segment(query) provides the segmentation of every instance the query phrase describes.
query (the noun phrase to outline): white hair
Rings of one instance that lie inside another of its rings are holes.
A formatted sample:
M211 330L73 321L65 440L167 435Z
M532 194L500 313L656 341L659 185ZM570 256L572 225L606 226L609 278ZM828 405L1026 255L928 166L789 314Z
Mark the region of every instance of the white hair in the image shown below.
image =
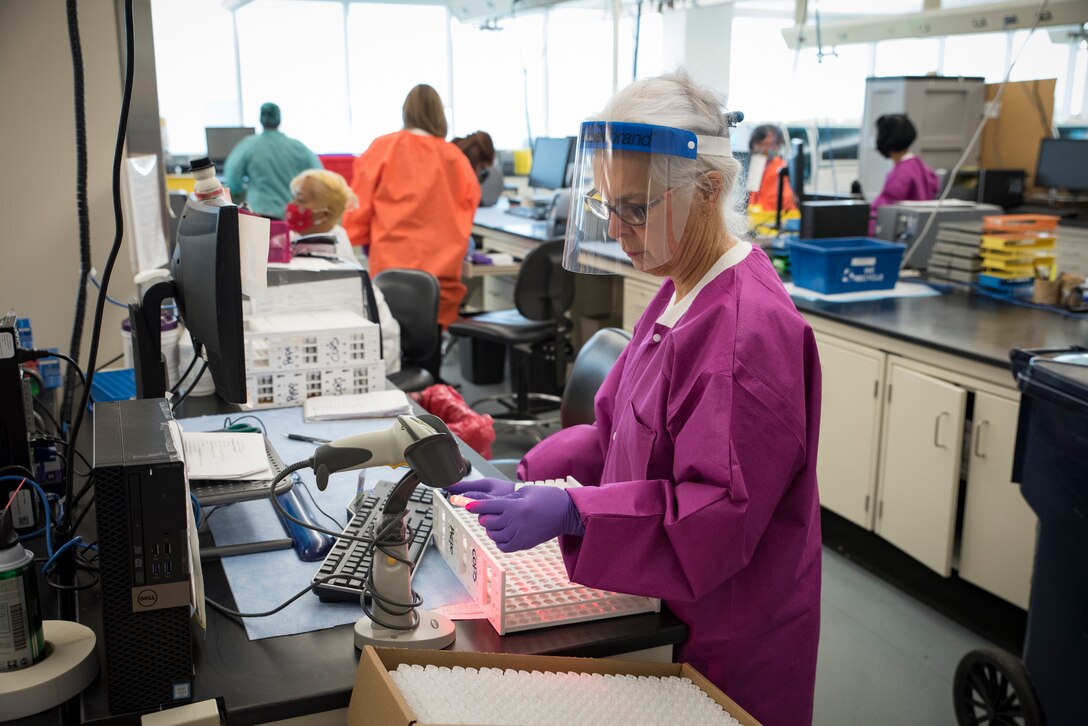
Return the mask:
M684 70L679 69L673 73L654 78L637 81L616 93L607 103L598 120L605 121L649 124L683 129L702 136L728 137L730 126L723 109L722 99L713 89L696 84ZM668 175L674 179L677 173L687 165L691 178L706 189L705 172L716 171L722 176L721 213L726 230L736 238L748 234L748 223L741 211L746 206L743 191L737 181L741 175L741 164L731 156L699 156L694 161L673 157L668 158Z

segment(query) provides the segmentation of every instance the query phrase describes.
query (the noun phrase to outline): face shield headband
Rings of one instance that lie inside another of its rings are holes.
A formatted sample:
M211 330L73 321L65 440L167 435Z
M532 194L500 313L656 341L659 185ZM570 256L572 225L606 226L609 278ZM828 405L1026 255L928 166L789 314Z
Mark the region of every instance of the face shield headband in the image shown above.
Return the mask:
M666 264L671 258L683 234L698 181L704 167L697 162L698 156L731 156L731 149L728 137L701 136L687 130L646 124L592 121L581 125L575 157L570 210L564 248L563 266L570 271L604 274L616 272L631 265L640 270L651 270Z

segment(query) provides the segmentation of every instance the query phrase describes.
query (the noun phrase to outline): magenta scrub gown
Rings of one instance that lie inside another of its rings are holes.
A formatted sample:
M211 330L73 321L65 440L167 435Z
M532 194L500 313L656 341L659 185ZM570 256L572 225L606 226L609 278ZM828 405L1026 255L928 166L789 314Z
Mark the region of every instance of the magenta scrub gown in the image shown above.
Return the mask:
M876 210L880 207L905 201L924 201L936 199L939 189L939 181L936 173L918 157L909 154L893 167L886 177L884 185L878 196L871 202L872 216L870 224L870 234L874 230Z
M523 459L518 472L522 482L572 475L586 487L569 491L585 526L584 537L562 536L560 542L571 580L588 586L660 598L689 626L689 637L678 653L766 726L802 726L811 722L819 627L821 555L816 466L820 405L820 370L814 334L795 309L764 252L740 242L704 277L702 289L687 296L690 306L678 316L668 309L675 289L667 279L637 323L631 340L595 398L596 424L570 427L541 442Z

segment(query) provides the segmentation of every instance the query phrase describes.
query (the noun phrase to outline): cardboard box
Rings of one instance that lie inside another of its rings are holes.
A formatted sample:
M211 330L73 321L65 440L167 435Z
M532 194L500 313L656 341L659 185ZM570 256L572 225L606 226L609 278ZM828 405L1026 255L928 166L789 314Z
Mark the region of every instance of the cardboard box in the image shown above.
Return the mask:
M530 671L617 674L688 678L744 726L760 726L756 720L689 665L639 662L604 659L521 655L382 648L366 646L361 653L348 713L348 726L441 726L418 721L388 674L402 664L415 665L509 668Z

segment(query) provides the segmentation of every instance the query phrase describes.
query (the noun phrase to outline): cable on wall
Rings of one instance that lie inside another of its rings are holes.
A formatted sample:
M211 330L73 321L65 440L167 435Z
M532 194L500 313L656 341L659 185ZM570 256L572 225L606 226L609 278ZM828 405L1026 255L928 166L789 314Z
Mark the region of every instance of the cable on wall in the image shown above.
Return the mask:
M87 184L88 171L85 96L85 70L83 61L76 0L67 0L66 5L69 42L72 60L76 142L76 192L79 238L80 264L79 282L68 355L78 360L81 347L87 301L87 285L91 269L91 254ZM76 379L73 370L69 368L66 375L63 391L60 419L63 425L70 421L72 403L75 392Z

